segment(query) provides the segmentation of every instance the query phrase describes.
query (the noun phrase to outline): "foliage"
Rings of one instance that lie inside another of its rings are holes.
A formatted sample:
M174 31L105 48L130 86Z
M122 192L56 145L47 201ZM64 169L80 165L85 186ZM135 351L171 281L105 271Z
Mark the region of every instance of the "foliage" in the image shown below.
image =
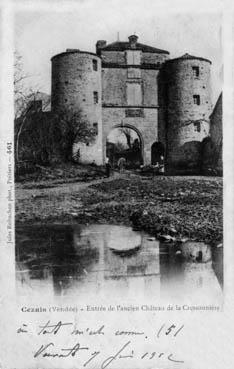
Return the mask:
M29 160L41 165L47 165L55 161L68 161L72 160L72 150L74 142L80 142L85 143L90 142L94 139L95 133L83 118L80 112L67 111L55 113L39 111L31 114L28 113L25 117L19 118L16 122L15 137L18 138L19 156L20 161ZM19 127L21 128L20 137L18 137Z
M49 113L45 113L41 111L26 116L15 121L15 140L18 138L18 145L19 149L18 156L19 161L23 161L27 160L39 164L47 164L51 161L54 151L55 147L55 143L53 138L54 134L54 128L50 121L51 119ZM20 136L18 137L18 135L19 130L16 127L21 127Z
M14 94L15 116L15 153L16 163L19 167L21 161L30 161L39 164L50 164L54 159L67 161L72 160L72 152L73 144L77 142L86 143L92 142L95 136L95 132L83 117L81 111L63 110L51 113L45 111L50 103L49 99L42 99L42 96L47 95L28 87L26 81L29 76L24 73L21 56L15 51L14 76Z
M58 146L61 154L64 160L68 161L72 160L73 156L72 149L74 143L90 143L94 141L96 135L96 131L90 125L83 117L81 111L65 110L59 110L58 112L54 113L52 118L55 129L55 139Z
M14 109L15 113L14 118L15 148L15 155L16 163L20 162L20 157L25 156L25 152L27 149L33 149L33 143L31 143L30 148L26 142L23 142L21 138L23 131L27 131L30 136L30 132L28 124L30 121L32 124L32 116L35 115L36 102L38 102L38 98L42 94L38 91L29 87L26 82L29 76L23 72L22 58L18 52L16 51L14 55L15 58L14 63ZM51 100L47 99L42 101L41 102L40 109L36 109L39 111L39 116L37 117L37 121L43 120L40 114L49 104ZM35 131L33 130L34 126L31 130L33 134L32 140L33 138L35 142ZM22 144L20 148L19 144L20 138ZM27 140L28 136L23 135Z

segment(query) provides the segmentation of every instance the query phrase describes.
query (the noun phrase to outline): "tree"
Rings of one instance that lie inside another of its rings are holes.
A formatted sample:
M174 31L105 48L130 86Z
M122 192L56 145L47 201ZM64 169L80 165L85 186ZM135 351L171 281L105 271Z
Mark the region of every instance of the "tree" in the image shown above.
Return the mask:
M29 76L24 73L23 69L22 58L16 50L14 56L15 57L14 64L14 110L15 114L14 121L15 145L15 159L17 164L20 159L20 139L23 132L25 130L29 133L29 127L25 127L32 121L32 117L35 111L36 102L41 94L38 90L33 90L32 88L28 87L26 81ZM43 99L41 106L41 110L45 109L49 105L50 101L49 99L45 100ZM26 143L22 142L22 146ZM40 120L43 117L39 116Z
M127 143L128 148L131 149L132 147L132 130L128 128L124 127L125 128L121 128L121 131L125 136Z
M60 110L54 113L52 119L53 119L53 123L56 129L55 132L55 139L64 160L69 161L73 159L73 147L74 143L83 143L87 144L93 142L95 138L96 134L96 130L90 126L90 125L87 121L83 116L81 110L77 111L67 109L65 110Z
M15 157L17 164L21 158L34 161L41 164L45 163L48 164L56 156L61 158L66 161L72 160L73 156L72 151L74 143L88 143L93 141L97 131L89 125L87 121L83 116L81 111L74 111L70 109L54 111L55 112L44 112L50 103L50 99L42 99L43 95L47 95L28 87L26 81L29 76L24 73L23 69L21 56L15 51L14 90L15 116Z

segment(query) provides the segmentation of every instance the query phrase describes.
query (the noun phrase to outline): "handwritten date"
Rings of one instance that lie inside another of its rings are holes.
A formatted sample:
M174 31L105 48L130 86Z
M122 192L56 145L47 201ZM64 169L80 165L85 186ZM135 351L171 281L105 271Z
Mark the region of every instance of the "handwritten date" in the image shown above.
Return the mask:
M100 357L99 364L100 369L104 369L108 367L114 362L125 359L131 360L132 359L141 360L164 359L171 362L183 364L184 360L178 358L172 353L168 353L157 351L150 352L140 353L135 350L134 349L131 341L127 341L118 351L107 357L100 351L92 351L89 347L83 346L79 343L76 343L73 347L69 348L64 348L57 350L53 342L43 345L35 352L34 357L35 358L39 357L62 358L74 357L80 354L80 359L84 361L80 363L83 367L87 367L92 361L98 357ZM88 357L84 359L82 356L82 352L87 351Z

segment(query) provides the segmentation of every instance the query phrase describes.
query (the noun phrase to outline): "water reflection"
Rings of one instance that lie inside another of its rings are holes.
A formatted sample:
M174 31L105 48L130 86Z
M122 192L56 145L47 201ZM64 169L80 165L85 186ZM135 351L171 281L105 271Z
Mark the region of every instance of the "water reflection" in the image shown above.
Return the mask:
M54 225L52 226L36 226L20 227L16 229L16 265L17 287L20 295L47 294L61 296L103 296L108 298L112 296L128 298L129 300L144 297L154 299L159 297L173 299L195 296L199 293L202 298L220 298L221 294L222 271L221 250L220 255L212 253L210 247L201 243L188 243L176 246L168 243L162 243L144 233L133 231L130 227L107 225L74 226L64 225ZM219 284L215 274L218 269Z

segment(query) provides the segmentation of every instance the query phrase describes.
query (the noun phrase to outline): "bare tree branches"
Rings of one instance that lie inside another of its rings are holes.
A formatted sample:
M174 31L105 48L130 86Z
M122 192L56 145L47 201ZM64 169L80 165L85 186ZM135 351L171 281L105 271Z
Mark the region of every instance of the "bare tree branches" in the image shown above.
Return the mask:
M15 56L14 90L15 96L15 152L16 164L21 160L31 160L37 164L50 163L54 156L63 160L72 160L72 150L75 142L89 143L93 141L96 134L95 129L89 125L87 121L83 118L81 111L64 110L60 110L56 112L44 112L50 103L50 99L43 99L43 93L28 87L26 80L29 76L24 73L23 69L21 56L16 51Z
M124 127L125 128L121 128L121 132L125 135L127 143L128 148L131 149L132 147L133 142L132 135L132 130L128 128Z
M84 118L81 111L63 110L59 110L52 118L57 128L56 135L56 139L60 148L62 154L65 160L72 160L73 155L72 151L74 143L83 143L87 144L93 142L96 136L96 132L94 128L90 126L88 122Z

